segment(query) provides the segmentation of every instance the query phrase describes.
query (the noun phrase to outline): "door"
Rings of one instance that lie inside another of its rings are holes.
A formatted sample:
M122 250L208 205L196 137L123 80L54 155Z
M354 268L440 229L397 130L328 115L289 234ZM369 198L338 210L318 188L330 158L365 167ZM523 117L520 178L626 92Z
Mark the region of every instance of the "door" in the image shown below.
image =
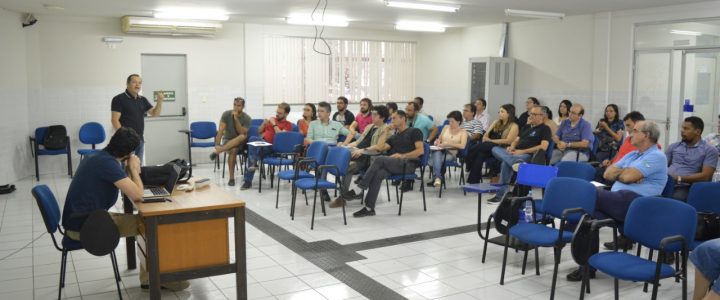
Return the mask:
M661 132L660 142L664 148L668 143L671 120L671 108L672 71L673 63L672 51L667 51L636 51L635 58L633 86L632 110L636 110L642 112L646 120L650 120L654 121L659 125Z
M188 128L187 111L187 78L186 55L142 54L142 62L143 93L155 106L154 91L163 91L165 95L160 117L145 118L145 165L161 164L177 158L188 160L187 143L187 136L177 131Z
M682 99L690 99L694 107L693 115L701 118L705 124L704 134L710 133L715 130L714 121L719 112L720 100L720 80L717 76L720 62L720 48L710 49L689 50L683 51L682 76Z

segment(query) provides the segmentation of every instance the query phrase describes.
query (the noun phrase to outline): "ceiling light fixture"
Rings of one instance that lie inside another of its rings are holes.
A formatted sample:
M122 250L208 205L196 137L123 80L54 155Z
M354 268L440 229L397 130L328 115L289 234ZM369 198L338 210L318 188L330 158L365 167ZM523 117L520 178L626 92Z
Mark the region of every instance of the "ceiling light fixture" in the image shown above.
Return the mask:
M670 33L672 34L685 35L696 36L700 36L703 34L700 32L695 31L679 30L671 30Z
M153 19L148 18L146 19L136 18L138 19L133 19L133 22L138 25L163 26L189 27L215 28L222 28L222 25L220 23L211 21L201 21L179 20Z
M426 10L446 12L457 12L460 8L460 6L456 5L436 4L432 3L414 2L404 1L386 0L385 2L386 6L390 7L403 8L413 9Z
M563 19L566 15L563 13L547 12L537 11L521 10L511 9L505 9L505 14L508 16L522 17L531 18L556 19Z
M229 21L229 16L227 12L222 11L206 10L184 10L169 10L153 11L153 18L166 19L175 19L196 20Z
M287 24L296 25L314 25L321 26L342 27L346 27L349 25L349 21L345 17L333 16L329 16L327 15L323 17L318 16L313 19L309 16L291 16L286 18Z
M446 27L442 24L422 22L398 22L395 26L395 30L410 31L435 32L445 32Z

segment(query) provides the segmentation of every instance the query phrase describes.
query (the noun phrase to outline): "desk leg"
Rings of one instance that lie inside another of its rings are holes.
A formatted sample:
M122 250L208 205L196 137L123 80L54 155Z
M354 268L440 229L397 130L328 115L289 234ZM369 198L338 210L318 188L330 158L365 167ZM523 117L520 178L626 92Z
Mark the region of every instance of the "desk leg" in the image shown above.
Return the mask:
M484 240L485 238L482 234L482 225L481 227L482 221L482 201L481 199L482 193L478 193L478 200L477 219L477 232L480 237ZM489 227L489 224L485 225Z
M247 279L246 264L245 218L245 207L235 208L234 226L235 234L235 246L236 268L236 287L237 299L243 300L247 300Z
M158 221L156 217L146 218L146 229L147 255L147 270L149 274L150 299L160 299L160 283L158 245L157 235L158 229Z
M136 269L136 254L135 241L135 237L126 237L126 256L128 269L131 270ZM133 205L131 201L127 196L123 195L123 208L125 214L133 214Z

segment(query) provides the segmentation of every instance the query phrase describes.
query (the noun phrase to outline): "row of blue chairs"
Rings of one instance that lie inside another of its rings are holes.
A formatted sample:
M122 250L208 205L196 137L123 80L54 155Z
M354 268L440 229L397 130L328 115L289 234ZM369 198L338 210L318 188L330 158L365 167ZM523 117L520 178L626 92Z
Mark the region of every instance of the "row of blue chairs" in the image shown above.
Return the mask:
M39 164L38 160L39 156L46 156L67 155L68 175L72 178L72 163L70 139L68 137L68 142L65 149L46 149L44 140L48 127L38 127L34 132L34 136L29 137L31 153L34 161L36 180L40 180L39 171ZM91 145L91 148L78 149L77 152L82 160L87 155L97 151L96 146L105 142L106 136L105 129L100 123L94 122L89 122L84 124L80 127L79 136L80 142L87 145Z

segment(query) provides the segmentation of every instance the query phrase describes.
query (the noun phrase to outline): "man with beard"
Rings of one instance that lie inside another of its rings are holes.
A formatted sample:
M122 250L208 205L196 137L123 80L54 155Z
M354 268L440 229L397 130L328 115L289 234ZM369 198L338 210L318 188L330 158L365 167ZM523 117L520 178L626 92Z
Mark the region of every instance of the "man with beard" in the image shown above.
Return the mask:
M337 98L336 106L338 110L332 117L333 120L341 123L345 128L349 128L349 127L354 121L354 117L352 113L347 108L348 104L348 100L345 96L341 96Z
M140 143L133 153L142 161L144 156L144 116L156 117L160 115L164 96L162 92L156 92L157 100L155 107L149 102L147 98L139 94L142 87L142 78L137 74L132 74L127 77L125 92L113 97L111 105L111 122L115 131L122 127L128 127L134 129L136 133L140 136Z
M284 102L278 105L275 117L271 117L263 121L263 123L259 126L258 131L261 135L261 137L254 137L249 140L249 142L258 141L266 141L272 144L276 133L283 132L287 132L292 130L292 123L286 120L286 118L290 111L290 106ZM259 147L249 146L248 151L248 168L244 175L244 182L240 190L245 190L251 188L251 183L253 179L257 162L262 155L272 150L268 147Z
M356 115L353 123L349 127L351 133L348 137L355 138L355 135L359 135L364 132L367 125L373 123L373 119L371 114L372 104L372 100L368 98L364 98L360 100L360 112Z
M715 171L718 159L718 150L714 147L705 142L702 138L702 133L704 129L704 122L698 117L692 116L685 119L681 129L681 141L671 144L666 150L666 154L668 161L668 174L672 177L675 182L675 189L673 193L673 198L680 200L686 200L689 190L689 185L695 182L710 181Z
M215 149L210 155L210 160L215 160L219 153L227 152L229 156L228 159L229 177L228 186L235 186L235 168L237 155L241 145L245 143L247 139L247 133L251 124L251 117L243 112L245 101L242 97L236 97L234 101L233 109L225 111L222 115L217 133L215 139Z

